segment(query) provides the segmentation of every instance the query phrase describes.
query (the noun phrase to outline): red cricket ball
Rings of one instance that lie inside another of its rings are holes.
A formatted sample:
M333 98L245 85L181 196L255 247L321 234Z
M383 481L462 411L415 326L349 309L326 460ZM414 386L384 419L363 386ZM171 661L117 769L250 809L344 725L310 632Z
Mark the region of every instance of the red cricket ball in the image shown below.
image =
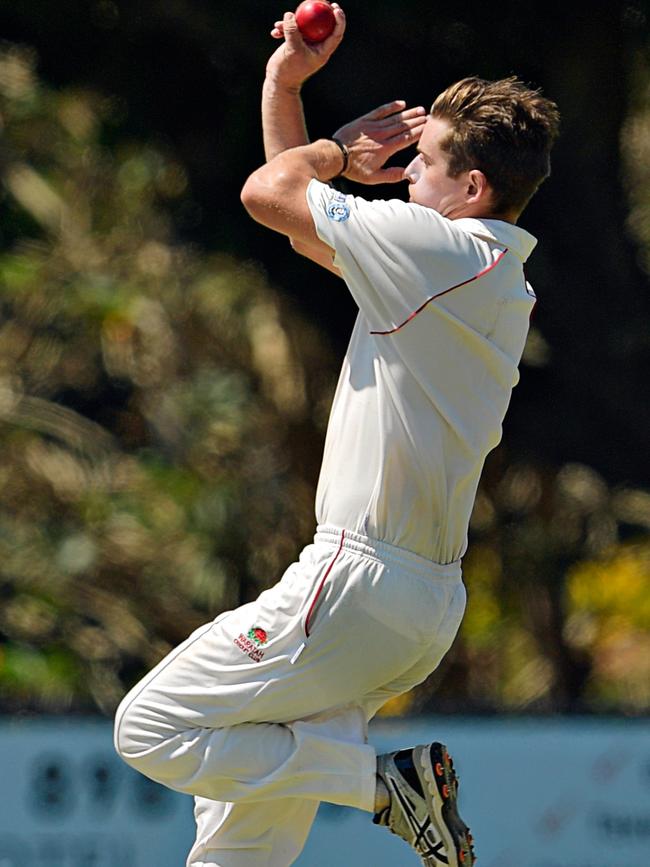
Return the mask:
M330 4L327 0L304 0L297 8L295 14L298 27L305 41L311 43L318 43L323 41L333 32L336 22L335 16Z

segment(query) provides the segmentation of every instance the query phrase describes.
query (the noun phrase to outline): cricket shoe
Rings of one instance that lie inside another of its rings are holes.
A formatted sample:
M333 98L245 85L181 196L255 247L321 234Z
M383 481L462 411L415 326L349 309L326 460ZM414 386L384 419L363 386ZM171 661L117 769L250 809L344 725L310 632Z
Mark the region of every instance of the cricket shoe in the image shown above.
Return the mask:
M424 867L473 867L476 861L469 829L461 819L457 807L458 779L454 771L452 760L444 744L434 743L379 756L377 760L377 772L390 794L390 805L374 816L373 822L387 827L407 842L418 853Z

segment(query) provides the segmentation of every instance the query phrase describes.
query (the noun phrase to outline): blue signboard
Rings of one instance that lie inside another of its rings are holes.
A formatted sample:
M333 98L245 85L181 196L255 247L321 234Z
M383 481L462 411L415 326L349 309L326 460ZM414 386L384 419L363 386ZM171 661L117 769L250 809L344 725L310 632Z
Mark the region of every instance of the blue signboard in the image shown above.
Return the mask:
M450 745L461 782L461 812L473 829L480 867L625 867L650 864L650 722L625 720L463 720L437 718L374 723L369 740L381 751L439 739ZM192 799L155 785L124 765L113 752L111 726L104 722L15 720L0 723L0 867L177 867L182 867L193 836ZM305 849L295 867L417 867L419 860L401 841L371 823L369 814L323 803Z

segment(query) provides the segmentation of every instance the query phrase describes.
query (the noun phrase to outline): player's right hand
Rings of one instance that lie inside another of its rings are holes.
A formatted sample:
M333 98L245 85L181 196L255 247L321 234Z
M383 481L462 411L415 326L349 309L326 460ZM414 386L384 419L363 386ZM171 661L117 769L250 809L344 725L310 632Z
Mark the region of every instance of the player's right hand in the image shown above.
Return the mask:
M285 12L282 21L277 21L271 32L272 38L284 40L268 61L266 71L268 75L284 86L294 89L298 88L312 75L325 65L342 40L345 29L345 14L340 6L334 2L332 6L336 21L334 30L330 36L321 43L309 44L304 41L300 32L293 12Z

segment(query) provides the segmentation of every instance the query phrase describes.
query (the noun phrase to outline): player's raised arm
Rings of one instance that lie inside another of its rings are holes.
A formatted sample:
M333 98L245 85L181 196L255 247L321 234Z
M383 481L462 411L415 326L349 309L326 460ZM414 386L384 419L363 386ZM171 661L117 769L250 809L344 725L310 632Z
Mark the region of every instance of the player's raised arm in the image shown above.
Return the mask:
M286 11L282 21L276 22L270 35L283 41L268 61L262 96L262 120L265 154L267 161L287 149L307 144L309 140L305 124L300 91L305 81L326 64L342 40L345 29L345 16L341 7L334 2L331 7L334 18L334 28L331 34L319 43L306 42L301 33L294 13Z
M334 19L334 28L330 35L319 42L306 42L299 29L296 14L289 12L285 13L282 20L276 22L271 35L282 42L268 61L262 95L262 120L265 157L268 162L286 150L308 144L309 140L305 122L301 96L301 88L305 81L326 64L342 40L345 29L345 16L343 10L336 2L330 6ZM297 238L289 237L294 250L340 277L339 271L333 266L331 252L321 244L311 245Z
M320 42L307 42L299 28L297 15L288 11L272 30L273 37L284 40L269 60L262 98L262 117L266 164L249 178L242 192L242 201L253 218L267 226L288 236L295 250L337 274L338 270L332 265L332 250L318 238L306 200L306 189L312 179L328 181L342 174L351 179L370 184L395 182L403 179L403 167L384 168L384 164L393 154L417 141L424 125L426 112L423 107L409 108L400 100L385 104L338 130L334 142L325 140L309 146L299 90L304 81L325 65L342 40L345 29L345 16L340 6L334 2L330 7L334 25L332 33Z

